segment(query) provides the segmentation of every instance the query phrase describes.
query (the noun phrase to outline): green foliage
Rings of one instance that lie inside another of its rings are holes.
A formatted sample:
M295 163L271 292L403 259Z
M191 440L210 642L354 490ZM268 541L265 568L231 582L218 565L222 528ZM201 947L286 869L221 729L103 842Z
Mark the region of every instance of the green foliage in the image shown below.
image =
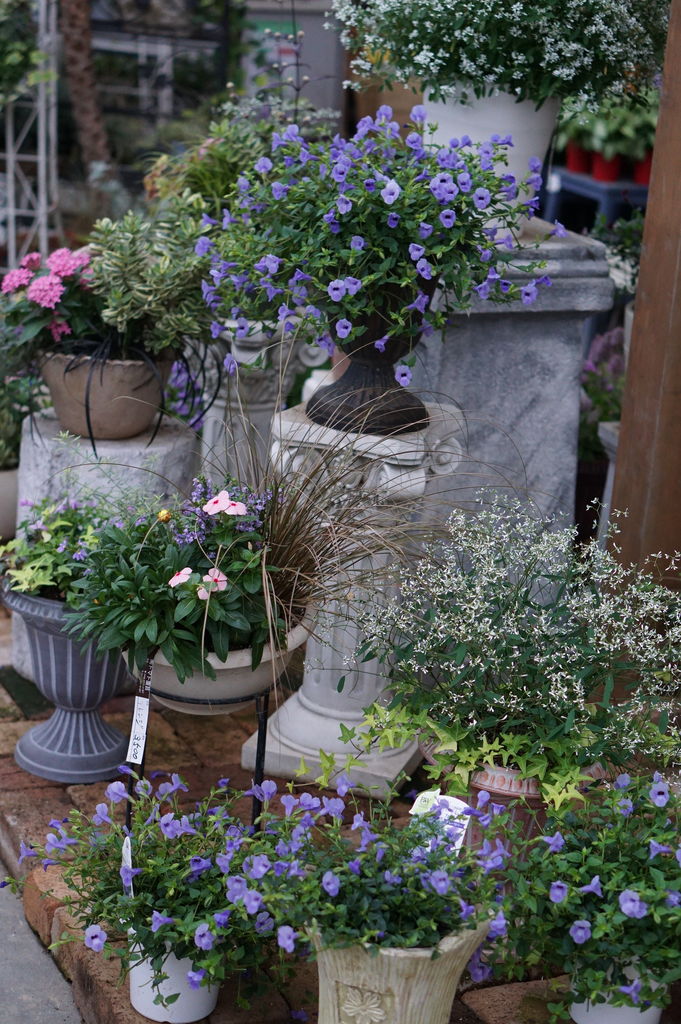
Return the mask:
M153 356L163 351L181 348L183 336L200 341L206 340L209 320L201 296L202 261L193 251L199 232L196 220L184 209L163 213L153 219L146 219L140 213L128 212L119 222L103 219L95 224L90 242L92 291L103 301L102 319L119 333L121 350L126 354L143 351Z
M0 391L0 470L10 469L18 465L22 423L24 418L32 410L34 403L35 381L25 376L5 376Z
M379 609L368 608L360 619L366 639L359 654L378 657L389 666L391 700L386 708L372 708L367 737L395 745L420 732L438 743L436 775L443 770L455 788L463 786L474 767L499 762L539 778L545 795L560 804L573 794L585 769L596 761L624 765L637 755L678 763L681 758L681 734L668 722L679 683L679 655L681 651L681 603L678 595L656 583L655 567L623 566L595 542L577 549L573 530L534 514L520 504L496 502L470 513L455 511L449 521L450 541L432 548L414 567L399 572L400 596ZM678 574L678 558L670 557L665 571ZM613 697L615 681L623 692Z
M42 56L36 47L36 28L34 20L34 5L28 0L0 0L0 108L20 95L35 77Z
M0 568L13 589L72 603L77 597L77 581L82 578L87 567L86 560L98 541L98 532L109 514L97 505L95 498L82 501L67 499L58 502L44 499L31 506L31 516L20 523L16 537L0 548Z
M603 154L607 160L619 155L636 161L642 160L653 147L659 111L659 90L649 88L640 95L629 95L604 102L597 110L592 110L579 101L566 102L561 111L556 140L557 149L563 149L568 141L573 141L585 149Z
M529 968L540 964L544 974L569 972L575 1000L601 1003L607 998L615 1006L643 1005L644 1001L660 1007L670 1002L667 985L681 976L677 951L681 937L681 852L678 829L681 800L660 777L633 780L621 774L613 786L590 792L587 800L550 811L543 835L529 840L521 856L513 859L508 868L505 911L509 924L506 950L493 952L496 974L517 978L525 976ZM556 1006L556 1017L570 1019L566 1009ZM632 980L638 975L640 992L634 985L635 1000L631 998ZM580 933L573 930L576 923L588 926Z
M632 208L630 216L618 218L612 225L608 225L604 214L598 215L591 233L593 237L601 241L606 245L609 261L614 270L624 275L624 290L630 294L635 294L638 282L645 217L645 211L640 208Z

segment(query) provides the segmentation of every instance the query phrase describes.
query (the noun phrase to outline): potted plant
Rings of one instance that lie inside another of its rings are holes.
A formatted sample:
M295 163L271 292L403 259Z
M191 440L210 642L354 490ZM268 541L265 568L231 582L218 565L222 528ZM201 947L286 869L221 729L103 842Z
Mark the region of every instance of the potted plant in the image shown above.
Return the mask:
M38 78L36 74L42 56L36 45L36 35L35 12L29 0L3 0L0 4L0 108L15 99Z
M521 857L509 863L505 912L509 922L507 948L503 957L495 955L498 972L517 978L529 967L541 965L543 971L569 972L572 989L568 1005L554 1004L554 1019L574 1020L577 1024L656 1024L670 998L669 985L681 976L677 952L681 938L681 852L678 829L680 799L657 772L653 777L632 779L621 773L613 783L592 793L588 801L551 810L544 833L528 842Z
M32 406L33 382L27 376L21 375L3 374L0 368L0 373L4 377L0 397L0 540L8 540L14 536L17 510L17 471L23 418L31 411Z
M591 172L597 180L613 181L623 176L624 160L634 165L637 178L650 174L650 157L653 148L659 109L659 93L657 89L646 89L639 96L604 100L596 110L585 106L583 102L573 101L565 104L561 112L556 144L559 149L565 148L571 141L577 141L581 147L593 154ZM648 172L637 168L645 162Z
M378 656L390 665L390 703L372 709L367 738L397 744L419 730L434 743L432 773L443 775L455 790L484 788L506 800L523 796L558 805L576 796L599 762L603 768L625 765L638 755L676 761L681 753L681 736L673 718L674 694L678 685L680 596L657 584L656 566L621 566L614 555L594 542L576 548L574 531L515 502L488 499L472 512L455 511L448 522L449 540L399 574L399 595L378 610L368 607L362 621L366 641L361 653Z
M120 960L121 973L128 973L132 1006L147 1018L181 1024L206 1018L215 1008L220 984L228 974L249 972L261 966L268 947L276 947L263 915L252 909L250 916L233 913L225 891L225 876L229 874L231 857L243 861L245 854L239 850L248 842L249 830L233 812L241 793L227 790L228 780L223 780L203 799L186 807L179 801L188 788L176 773L154 784L122 766L134 785L129 796L125 782L115 781L106 788L105 799L86 811L73 809L65 820L53 823L42 845L21 844L21 860L27 864L58 865L68 890L63 900L74 919L74 928L56 943L81 940L89 949ZM129 826L124 823L123 806L130 802ZM21 884L9 879L15 889Z
M371 0L360 4L350 0L332 0L332 10L341 26L341 39L351 55L351 66L359 76L377 72L408 85L418 82L432 99L450 102L432 110L446 138L467 132L475 139L477 132L512 132L515 145L529 146L521 167L531 154L543 161L561 100L576 95L595 106L607 95L620 96L637 93L650 84L661 65L666 38L668 6L665 0L656 0L643 6L635 0L594 0L590 3L535 0L518 5L499 0L488 0L482 5L459 0L445 6L424 0L415 4L405 0Z
M203 289L213 320L211 331L219 335L227 319L236 319L236 339L262 329L263 324L290 334L305 329L330 353L338 346L351 360L342 378L317 392L307 404L307 415L315 422L357 432L386 434L425 428L428 422L423 403L403 387L410 379L411 351L422 332L444 326L449 309L468 309L474 296L502 303L520 296L531 304L540 286L550 282L545 276L529 277L522 290L505 279L506 268L517 254L515 240L490 224L500 218L510 229L519 223L520 213L511 203L519 184L509 175L498 177L493 164L504 157L507 142L498 137L478 146L465 139L444 147L431 144L426 127L427 113L421 105L412 109L411 132L403 139L388 107L381 107L374 118L364 117L352 139L308 144L296 124L272 135L271 153L244 171L228 201L222 223L209 227L196 248L204 253L212 280ZM444 302L431 303L438 284L444 295Z
M458 982L467 961L489 933L490 939L504 934L505 922L497 903L498 873L510 855L504 841L503 816L492 815L485 850L477 853L459 847L467 819L456 816L447 804L431 800L404 828L393 822L388 806L374 803L368 815L344 798L350 784L344 774L337 780L338 796L285 793L278 798L285 815L271 813L277 784L265 780L260 790L265 803L261 830L249 840L246 861L233 862L226 879L227 897L235 914L244 919L249 911L244 889L254 890L270 918L281 950L315 955L319 977L319 1024L337 1024L352 1019L399 1024L446 1024Z
M127 742L125 737L101 718L98 708L116 694L126 677L125 665L116 649L98 658L90 645L83 651L64 631L66 607L77 598L76 582L86 573L88 555L96 543L96 532L107 515L92 498L84 501L66 499L60 502L44 500L31 507L30 516L20 524L17 537L0 548L0 566L4 574L2 602L25 621L36 682L42 694L57 707L51 718L27 731L16 744L15 759L22 768L41 777L63 782L79 783L111 778L125 754Z

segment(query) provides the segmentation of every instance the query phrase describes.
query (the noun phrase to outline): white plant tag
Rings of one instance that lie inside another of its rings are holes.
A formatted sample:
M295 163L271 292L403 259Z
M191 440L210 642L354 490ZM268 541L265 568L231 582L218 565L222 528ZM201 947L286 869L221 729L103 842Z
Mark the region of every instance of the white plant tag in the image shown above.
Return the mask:
M424 791L418 795L409 813L415 815L428 813L436 804L441 808L440 821L443 825L454 825L458 827L455 835L449 837L454 851L458 852L461 849L470 820L470 816L463 813L469 804L453 796L441 795L440 789L430 791Z
M416 815L424 814L429 811L440 797L440 788L434 790L421 792L416 798L408 814Z
M122 848L122 867L128 867L132 869L132 862L131 841L129 836L126 836L123 841ZM133 895L133 888L132 881L131 879L129 885L125 886L125 892L127 896L132 897Z
M138 695L135 699L131 731L126 761L132 764L141 765L143 760L147 732L149 709L149 699Z

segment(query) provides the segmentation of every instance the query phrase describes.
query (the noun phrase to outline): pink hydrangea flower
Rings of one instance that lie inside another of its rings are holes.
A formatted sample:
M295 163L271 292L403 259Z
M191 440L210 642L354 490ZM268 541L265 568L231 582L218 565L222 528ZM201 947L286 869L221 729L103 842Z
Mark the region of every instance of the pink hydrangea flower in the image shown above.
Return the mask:
M229 515L247 515L247 508L243 503L231 500L227 491L223 490L214 497L209 500L203 507L203 511L210 515L215 515L221 512L224 512Z
M89 263L90 257L86 249L83 249L73 252L67 248L61 248L56 250L47 258L46 263L51 271L61 277L69 276Z
M2 294L8 294L29 284L33 276L33 272L29 269L24 267L11 270L3 277L1 288Z
M55 342L59 342L62 336L71 334L72 330L69 324L65 321L53 320L49 325L49 329Z
M40 268L41 264L41 254L38 252L31 252L24 256L20 263L21 267L34 271Z
M219 591L224 591L227 587L227 576L218 569L214 567L209 570L207 574L203 577L203 582L208 582L213 584L212 589Z
M192 573L192 569L189 567L184 567L184 568L175 573L168 582L168 585L173 588L188 581Z
M47 275L35 278L28 287L26 294L28 299L35 302L41 307L54 309L60 300L64 292L65 288L60 277L55 274L51 273Z

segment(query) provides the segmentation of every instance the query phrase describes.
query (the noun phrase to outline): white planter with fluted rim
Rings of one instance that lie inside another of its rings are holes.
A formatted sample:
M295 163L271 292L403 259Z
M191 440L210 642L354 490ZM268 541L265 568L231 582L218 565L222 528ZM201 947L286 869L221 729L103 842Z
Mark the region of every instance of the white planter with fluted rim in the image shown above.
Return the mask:
M196 673L181 683L172 667L160 652L155 656L151 692L158 702L171 709L190 714L206 715L229 714L246 707L255 697L271 688L288 663L293 652L307 640L312 620L307 617L287 634L285 647L273 651L271 645L265 645L261 662L256 669L251 669L252 653L250 648L232 651L225 661L221 661L213 654L208 654L206 660L216 671L216 678L212 679L200 673Z
M157 987L152 986L153 972L150 960L142 960L131 967L129 974L130 1001L134 1009L148 1019L169 1024L189 1024L202 1020L211 1014L216 1006L220 987L216 985L202 986L196 989L190 987L186 974L192 969L192 961L188 958L179 959L170 952L163 965L163 971L169 977ZM179 992L179 998L166 1007L153 1003L158 992L165 998Z
M453 136L459 139L466 134L475 142L488 141L494 133L503 136L511 133L514 146L508 150L508 171L519 181L527 175L529 158L535 156L543 163L556 125L560 101L548 98L537 111L534 101L526 100L517 103L513 96L502 91L493 96L477 99L465 104L452 100L442 102L429 99L425 101L429 121L438 122L438 128L434 137L436 142L446 146ZM504 173L499 165L499 172Z

